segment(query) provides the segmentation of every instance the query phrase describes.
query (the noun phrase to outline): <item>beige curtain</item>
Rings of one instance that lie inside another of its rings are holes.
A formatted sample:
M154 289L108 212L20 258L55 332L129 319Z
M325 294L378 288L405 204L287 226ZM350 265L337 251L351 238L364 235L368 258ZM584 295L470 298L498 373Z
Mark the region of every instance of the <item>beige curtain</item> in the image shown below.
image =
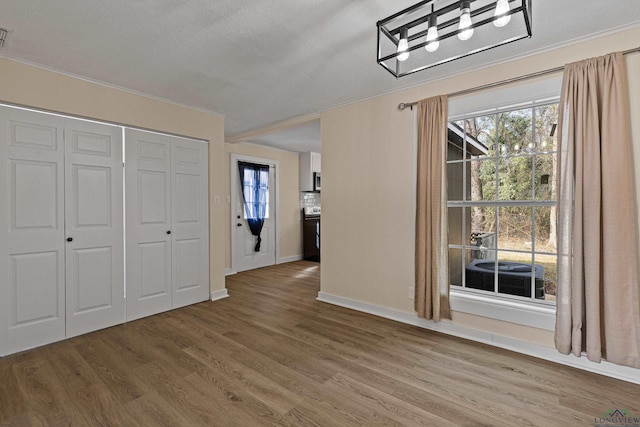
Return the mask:
M640 368L640 308L638 277L637 224L631 145L627 80L624 58L620 52L567 65L564 72L560 107L558 149L559 156L558 235L558 281L555 344L561 353L579 356L585 351L589 360L599 362L603 359L618 364Z
M449 303L448 240L446 181L447 118L448 112L447 96L439 96L419 101L418 106L417 187L416 204L416 288L415 308L420 317L436 321L442 318L451 319Z

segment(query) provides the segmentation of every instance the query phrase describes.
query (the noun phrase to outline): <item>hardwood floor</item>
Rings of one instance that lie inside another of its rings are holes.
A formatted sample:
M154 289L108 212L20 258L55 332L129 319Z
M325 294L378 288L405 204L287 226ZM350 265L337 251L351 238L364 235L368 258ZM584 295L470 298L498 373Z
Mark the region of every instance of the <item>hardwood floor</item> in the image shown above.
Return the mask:
M126 425L217 426L304 425L329 426L357 425L498 426L531 425L540 426L594 426L594 418L616 407L640 417L640 386L387 320L315 301L319 287L319 264L301 261L238 274L227 278L230 298L190 306L0 359L0 425Z

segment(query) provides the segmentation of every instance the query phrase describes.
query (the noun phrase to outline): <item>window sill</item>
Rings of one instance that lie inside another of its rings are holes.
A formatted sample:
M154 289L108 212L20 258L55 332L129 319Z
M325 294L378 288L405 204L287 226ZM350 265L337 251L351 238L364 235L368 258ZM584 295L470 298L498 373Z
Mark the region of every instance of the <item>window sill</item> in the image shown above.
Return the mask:
M450 299L451 309L455 311L489 318L513 323L550 331L555 331L555 315L556 311L555 306L535 303L529 303L476 294L476 293L456 289L452 286L450 292Z

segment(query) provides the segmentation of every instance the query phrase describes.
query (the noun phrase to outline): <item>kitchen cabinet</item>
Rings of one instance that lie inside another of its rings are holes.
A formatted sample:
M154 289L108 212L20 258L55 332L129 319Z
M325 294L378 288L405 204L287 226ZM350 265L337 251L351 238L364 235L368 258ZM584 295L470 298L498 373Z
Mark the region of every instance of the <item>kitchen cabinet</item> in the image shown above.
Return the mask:
M306 214L304 209L302 210L303 240L303 259L311 261L320 262L320 214Z
M316 190L314 187L314 173L321 173L321 154L313 152L306 152L304 153L300 153L299 158L300 191L312 191Z

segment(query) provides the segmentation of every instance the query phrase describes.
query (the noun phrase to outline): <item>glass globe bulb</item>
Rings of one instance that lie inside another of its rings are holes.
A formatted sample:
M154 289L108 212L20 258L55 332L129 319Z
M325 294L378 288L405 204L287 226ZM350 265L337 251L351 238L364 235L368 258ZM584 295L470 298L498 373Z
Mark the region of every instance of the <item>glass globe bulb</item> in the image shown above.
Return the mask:
M511 19L511 15L504 15L510 11L508 0L498 0L495 11L494 16L495 17L494 24L497 27L502 27L508 24Z
M428 28L427 36L426 39L427 43L425 47L425 49L429 52L435 52L438 48L440 43L437 39L438 37L437 26L433 26Z
M470 28L472 24L469 7L461 10L459 25L459 30L463 30L458 33L458 38L463 41L471 38L475 29Z

